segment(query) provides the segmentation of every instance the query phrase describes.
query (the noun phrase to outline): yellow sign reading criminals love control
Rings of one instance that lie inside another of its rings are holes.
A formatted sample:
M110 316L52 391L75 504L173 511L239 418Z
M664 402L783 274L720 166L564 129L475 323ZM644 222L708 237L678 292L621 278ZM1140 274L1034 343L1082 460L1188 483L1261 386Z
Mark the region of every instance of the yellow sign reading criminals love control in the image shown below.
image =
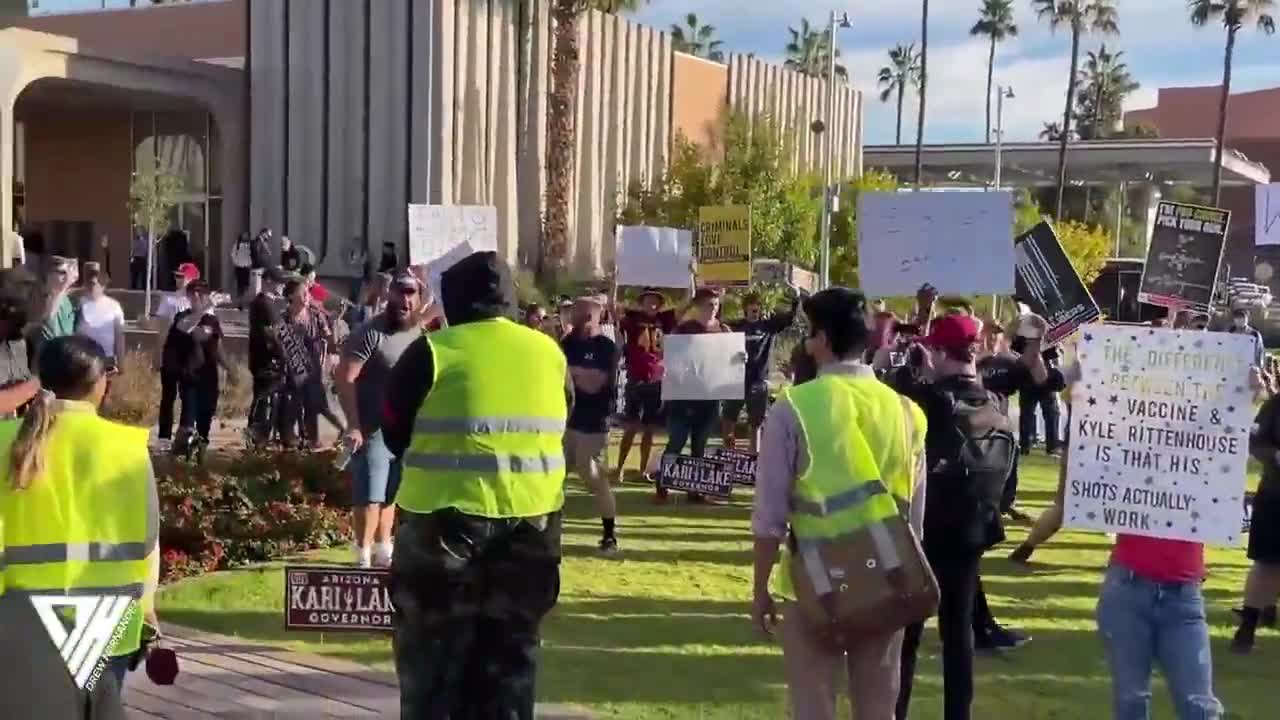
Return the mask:
M745 286L750 285L752 274L751 221L750 205L704 207L700 209L696 244L697 276L700 284L711 286Z

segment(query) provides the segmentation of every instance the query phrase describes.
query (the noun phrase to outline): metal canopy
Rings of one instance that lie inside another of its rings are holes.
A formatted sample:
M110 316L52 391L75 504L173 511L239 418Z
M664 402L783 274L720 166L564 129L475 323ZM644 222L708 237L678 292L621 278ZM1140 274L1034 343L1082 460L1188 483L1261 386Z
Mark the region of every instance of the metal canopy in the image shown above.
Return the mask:
M1208 186L1212 184L1215 141L1210 139L1160 139L1081 141L1071 143L1068 148L1067 171L1068 182L1074 186L1114 186L1124 182ZM925 145L922 150L923 182L932 185L974 186L991 184L995 158L995 144L957 144L953 145ZM1003 145L1002 185L1015 187L1048 187L1056 185L1059 145L1051 142L1036 143L1007 143ZM884 169L901 177L914 176L915 147L903 145L866 146L864 153L864 167ZM1222 161L1224 185L1248 186L1269 183L1272 173L1264 166L1250 160L1240 152L1227 148Z

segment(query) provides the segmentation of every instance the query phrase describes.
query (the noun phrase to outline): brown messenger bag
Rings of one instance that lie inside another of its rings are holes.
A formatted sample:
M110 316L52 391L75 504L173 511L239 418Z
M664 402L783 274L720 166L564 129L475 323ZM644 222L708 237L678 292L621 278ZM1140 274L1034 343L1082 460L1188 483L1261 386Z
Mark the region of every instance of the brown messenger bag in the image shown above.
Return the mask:
M939 601L939 587L919 541L909 524L909 501L898 514L841 536L816 541L799 538L792 531L789 541L792 557L790 572L801 617L822 644L834 648L843 648L859 638L884 635L925 620L936 613ZM908 399L903 398L906 451L909 463L915 465L912 451L913 422ZM879 479L867 485L867 497L889 491Z

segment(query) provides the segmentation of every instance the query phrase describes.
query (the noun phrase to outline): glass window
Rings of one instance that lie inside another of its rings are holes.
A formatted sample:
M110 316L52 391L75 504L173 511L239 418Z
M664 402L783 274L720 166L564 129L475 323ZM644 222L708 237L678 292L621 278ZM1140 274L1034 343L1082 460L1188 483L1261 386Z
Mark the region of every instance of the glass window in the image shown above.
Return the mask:
M182 179L184 193L204 193L206 188L206 151L207 113L199 112L155 112L156 152L159 170L163 173L174 175Z
M208 114L209 140L207 144L208 150L208 174L209 194L213 196L222 196L222 161L220 155L222 151L222 142L219 130L211 115Z

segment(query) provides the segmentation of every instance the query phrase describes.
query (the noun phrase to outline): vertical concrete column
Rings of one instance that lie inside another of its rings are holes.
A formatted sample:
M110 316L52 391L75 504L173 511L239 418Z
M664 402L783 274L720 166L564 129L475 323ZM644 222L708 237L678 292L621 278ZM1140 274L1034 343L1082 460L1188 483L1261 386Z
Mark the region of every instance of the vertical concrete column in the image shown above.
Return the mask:
M22 86L22 58L19 52L11 48L0 48L0 267L11 267L17 239L14 227L12 187L14 177L14 161L13 152L15 115L14 110L17 96Z
M394 242L402 259L407 257L408 128L407 95L409 89L408 0L375 0L369 4L370 51L369 98L368 221L369 247L378 248L385 242Z
M211 150L218 153L222 176L222 232L220 238L210 238L211 253L218 253L219 257L226 258L237 239L246 215L248 170L245 166L246 158L243 148L246 138L245 116L242 96L238 95L227 95L219 104L214 120L218 127L220 146ZM220 287L228 291L234 287L234 279L227 262L223 262L221 276L218 280Z
M323 110L327 117L328 169L324 179L326 246L319 272L326 276L355 276L363 271L360 258L368 254L375 266L380 258L382 240L373 241L367 237L364 224L365 162L365 82L366 2L344 1L329 3L329 23L327 28L329 53L327 84L328 104Z
M279 237L285 226L285 192L288 107L287 98L287 50L290 39L285 3L274 0L249 0L250 23L252 115L251 148L250 222L254 230L264 226L273 228Z

